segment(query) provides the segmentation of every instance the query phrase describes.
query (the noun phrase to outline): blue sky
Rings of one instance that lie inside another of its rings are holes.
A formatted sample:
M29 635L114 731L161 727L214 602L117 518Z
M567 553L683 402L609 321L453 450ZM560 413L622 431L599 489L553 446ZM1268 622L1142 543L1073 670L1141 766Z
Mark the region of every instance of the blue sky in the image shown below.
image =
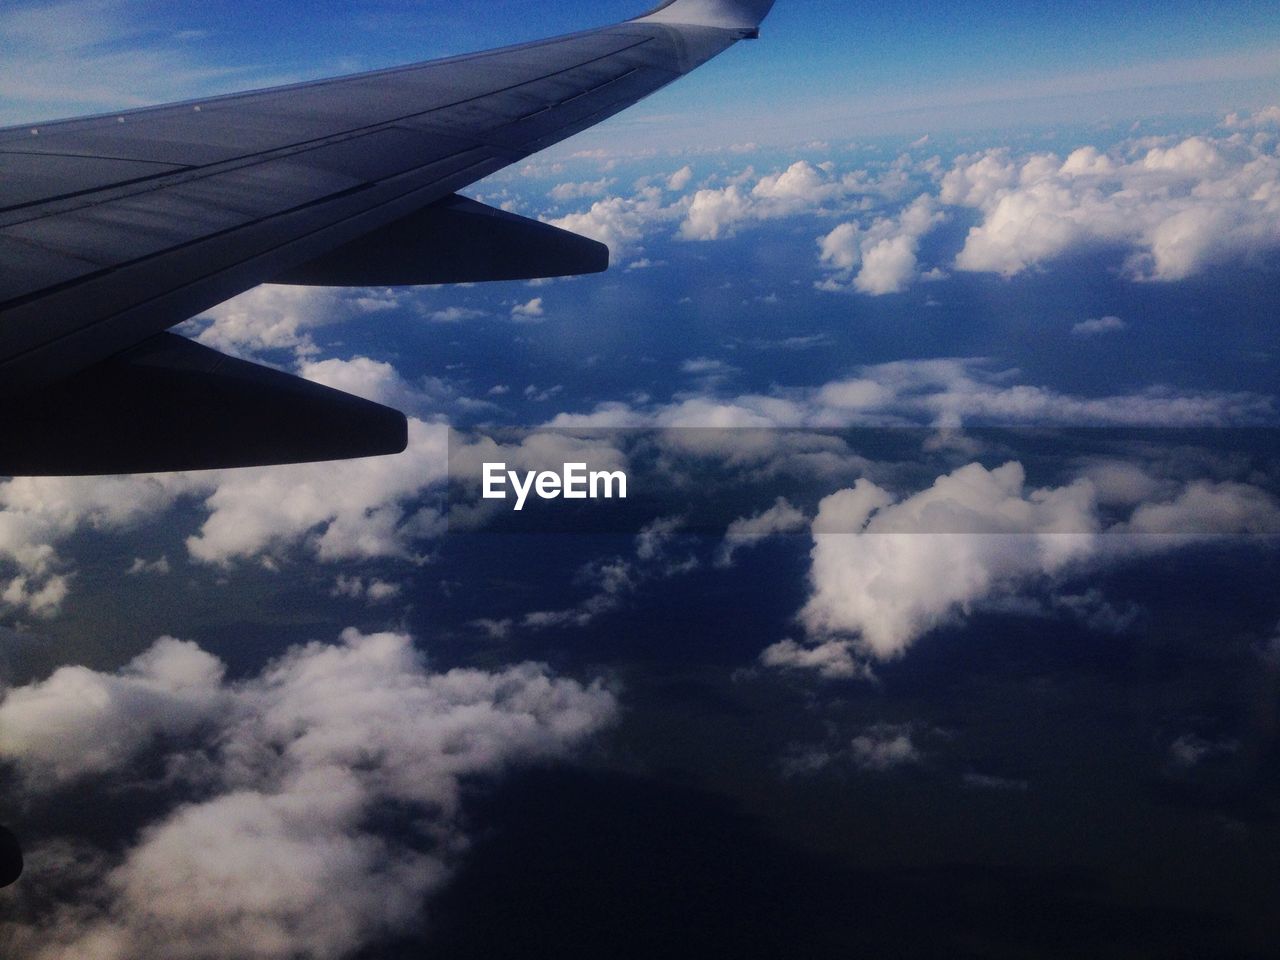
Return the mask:
M612 133L639 141L655 136L644 120L664 120L663 137L686 139L695 129L708 144L745 139L776 144L802 138L816 126L841 136L1125 120L1252 109L1273 101L1280 82L1280 21L1268 4L1171 2L1138 9L1123 3L943 3L881 4L780 1L766 23L763 43L733 52L707 68L695 83L678 85L643 105ZM79 0L50 4L21 0L0 14L8 49L0 57L0 118L15 122L396 64L537 38L633 16L639 5L621 1L552 3L516 0L473 8L444 3L377 0L349 3L254 2L168 3Z

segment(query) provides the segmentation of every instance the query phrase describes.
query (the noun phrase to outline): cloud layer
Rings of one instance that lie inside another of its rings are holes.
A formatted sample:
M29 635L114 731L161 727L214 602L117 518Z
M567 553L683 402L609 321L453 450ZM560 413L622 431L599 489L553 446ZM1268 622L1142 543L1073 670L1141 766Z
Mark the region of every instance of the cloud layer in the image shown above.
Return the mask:
M630 196L604 196L585 211L562 216L553 223L609 243L618 258L637 253L654 231L669 231L684 241L715 241L761 222L800 217L837 218L841 222L818 237L818 265L828 272L819 287L878 296L900 292L919 279L941 279L947 269L1014 276L1070 254L1106 246L1121 251L1125 274L1139 281L1177 281L1227 262L1253 259L1280 248L1280 163L1274 107L1249 115L1231 114L1221 128L1190 136L1127 140L1109 147L1082 145L1066 154L1025 153L998 146L950 158L904 155L891 162L844 170L833 161L798 160L775 172L760 174L750 167L695 182L691 167L666 180L664 189L646 181ZM956 210L973 210L979 218L958 251L934 251L935 263L919 263L922 241Z
M35 907L10 921L3 933L23 957L105 960L142 957L337 958L419 920L425 897L442 883L467 842L459 820L463 783L525 762L564 756L615 716L615 697L598 682L588 686L553 676L543 664L524 664L500 670L433 672L405 634L345 631L337 644L314 643L292 649L250 680L227 682L222 663L192 643L165 638L115 674L65 666L46 680L9 691L0 705L0 756L17 767L31 798L82 786L86 778L106 776L129 782L160 755L164 786L190 798L174 804L113 863L97 857L88 897L43 916ZM58 884L58 876L41 876L42 863L58 866L36 849L31 855L31 889ZM396 808L410 815L386 820Z

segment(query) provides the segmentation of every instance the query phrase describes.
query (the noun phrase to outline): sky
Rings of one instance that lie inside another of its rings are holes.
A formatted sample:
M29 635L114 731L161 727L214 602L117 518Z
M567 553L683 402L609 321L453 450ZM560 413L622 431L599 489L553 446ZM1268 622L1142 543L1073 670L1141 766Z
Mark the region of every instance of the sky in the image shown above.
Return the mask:
M561 955L1268 957L1279 934L1272 890L1280 863L1280 600L1280 395L1280 28L1263 4L1166 4L1139 17L1119 4L916 4L907 9L780 0L762 34L625 115L470 187L470 196L607 242L612 269L588 278L424 288L255 288L177 328L203 344L397 406L410 416L409 449L399 457L245 470L110 478L0 478L0 818L27 842L28 875L0 895L0 953L21 958L355 958ZM21 3L0 12L0 115L15 122L319 76L530 38L639 12L621 4L493 3L483 15L435 4ZM478 464L496 456L522 470L570 460L630 470L630 500L513 514L478 498Z
M636 142L655 136L671 143L791 142L820 128L828 135L853 136L935 129L971 129L1211 115L1266 106L1280 76L1280 28L1265 2L1193 3L1179 1L1137 10L1127 3L972 2L896 5L826 2L778 3L765 28L768 42L737 51L704 69L700 91L680 84L636 109L610 132ZM489 5L493 14L479 19L448 3L395 1L305 4L278 0L197 4L76 0L54 4L17 0L3 11L7 49L0 57L5 102L0 118L15 123L380 67L530 40L624 19L642 12L624 1L548 4L526 0Z

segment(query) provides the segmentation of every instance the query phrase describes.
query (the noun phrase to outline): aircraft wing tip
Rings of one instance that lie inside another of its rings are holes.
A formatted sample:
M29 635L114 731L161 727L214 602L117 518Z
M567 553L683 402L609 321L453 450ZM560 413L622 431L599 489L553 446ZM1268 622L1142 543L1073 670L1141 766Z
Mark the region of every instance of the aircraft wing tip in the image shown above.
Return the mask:
M774 0L666 0L668 1L636 19L640 21L707 26L750 31L755 31L774 5Z

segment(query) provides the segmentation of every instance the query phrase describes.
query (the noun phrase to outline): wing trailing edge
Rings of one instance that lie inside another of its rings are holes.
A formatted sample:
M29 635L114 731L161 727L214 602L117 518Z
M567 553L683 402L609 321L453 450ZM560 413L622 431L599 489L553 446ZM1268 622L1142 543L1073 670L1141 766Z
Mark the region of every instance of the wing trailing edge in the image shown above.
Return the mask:
M549 278L601 272L609 267L609 250L604 244L529 218L503 211L455 194L420 211L344 245L275 279L279 283L305 285L342 286L398 286Z
M93 475L196 470L337 459L399 453L407 446L407 419L401 412L270 368L228 356L174 334L165 333L54 386L6 403L4 420L0 427L0 475Z

